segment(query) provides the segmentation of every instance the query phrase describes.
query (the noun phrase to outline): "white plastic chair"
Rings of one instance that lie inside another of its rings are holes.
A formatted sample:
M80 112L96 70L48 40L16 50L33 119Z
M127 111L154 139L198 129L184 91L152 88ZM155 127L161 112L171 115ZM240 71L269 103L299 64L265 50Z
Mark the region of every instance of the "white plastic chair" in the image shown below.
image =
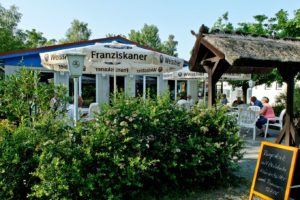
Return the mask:
M241 105L237 105L238 110L242 109L246 109L250 106L247 104L239 104Z
M257 106L249 106L247 109L242 109L244 108L239 109L238 122L238 124L240 127L251 128L253 129L253 140L255 140L256 134L256 122L259 116L259 112L260 108ZM257 109L256 107L257 107L259 108Z
M95 116L95 114L99 113L100 109L99 104L97 103L91 103L89 107L88 116L89 119L93 119Z
M283 119L286 112L286 109L283 109L280 114L279 117L271 118L267 119L267 123L264 125L266 126L265 129L264 138L266 138L269 127L269 126L273 126L278 127L281 131L283 127ZM275 123L270 123L270 121L275 121Z

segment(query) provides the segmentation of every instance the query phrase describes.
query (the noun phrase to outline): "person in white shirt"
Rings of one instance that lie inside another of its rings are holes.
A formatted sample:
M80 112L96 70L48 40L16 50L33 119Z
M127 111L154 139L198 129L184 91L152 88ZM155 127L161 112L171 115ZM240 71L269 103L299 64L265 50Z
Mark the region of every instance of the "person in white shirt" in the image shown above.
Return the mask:
M51 109L54 109L52 110L57 111L60 106L59 104L60 104L58 97L58 94L56 93L54 93L54 97L52 99L51 97L50 104Z
M190 109L190 105L188 101L186 100L185 96L182 95L180 99L180 100L177 101L176 105L177 105L186 109Z
M188 95L187 98L187 102L188 102L190 107L192 107L194 104L194 100L193 100L191 95Z
M71 120L73 120L74 116L74 109L75 109L74 104L74 100L73 96L70 100L70 103L68 107L68 115ZM81 96L78 96L78 108L81 108L83 104L83 100Z

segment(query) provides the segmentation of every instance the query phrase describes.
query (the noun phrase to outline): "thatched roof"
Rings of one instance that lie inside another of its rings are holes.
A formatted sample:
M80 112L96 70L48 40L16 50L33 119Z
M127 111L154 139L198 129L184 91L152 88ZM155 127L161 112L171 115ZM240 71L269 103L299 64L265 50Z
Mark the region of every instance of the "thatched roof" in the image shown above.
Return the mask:
M300 41L296 41L258 37L227 34L200 34L197 38L193 51L193 54L190 60L190 69L193 71L203 71L203 62L210 57L218 56L225 61L225 63L230 65L228 71L236 73L264 73L268 72L274 68L279 66L294 67L298 67L300 71Z

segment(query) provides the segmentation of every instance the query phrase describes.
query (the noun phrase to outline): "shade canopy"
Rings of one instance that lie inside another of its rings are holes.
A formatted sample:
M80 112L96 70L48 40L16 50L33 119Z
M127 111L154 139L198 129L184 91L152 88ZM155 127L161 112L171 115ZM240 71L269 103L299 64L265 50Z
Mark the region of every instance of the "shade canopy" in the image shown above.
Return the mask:
M83 72L89 74L115 74L119 75L134 74L159 74L165 72L169 72L183 68L184 60L182 59L139 47L135 45L131 45L120 43L114 41L110 43L97 43L93 45L65 50L53 51L52 52L40 53L41 63L47 69L58 71L69 71L66 56L66 54L73 53L82 53L86 55Z
M191 71L202 72L208 73L208 105L211 107L215 101L215 90L217 81L221 78L222 74L227 73L254 73L259 74L268 73L275 68L277 68L283 79L287 84L286 114L284 127L283 128L276 140L277 144L283 142L287 145L294 146L300 145L300 136L293 123L294 111L293 105L294 87L294 80L297 74L300 70L300 41L288 39L284 40L280 39L228 34L208 34L207 27L202 25L198 34L192 33L197 37L192 52L192 56L189 62Z
M186 67L179 70L173 72L165 73L163 75L163 79L166 80L182 80L203 79L201 80L209 78L207 73L190 71L188 67ZM228 73L224 73L220 79L221 80L225 81L228 80L250 80L251 78L251 74L246 74Z
M228 67L225 73L252 73L257 74L268 73L273 69L282 66L292 68L299 68L300 56L300 41L291 40L275 39L263 37L256 37L244 35L224 34L204 34L198 35L195 43L190 61L190 71L205 72L204 66L213 65L217 60L221 60L223 67Z

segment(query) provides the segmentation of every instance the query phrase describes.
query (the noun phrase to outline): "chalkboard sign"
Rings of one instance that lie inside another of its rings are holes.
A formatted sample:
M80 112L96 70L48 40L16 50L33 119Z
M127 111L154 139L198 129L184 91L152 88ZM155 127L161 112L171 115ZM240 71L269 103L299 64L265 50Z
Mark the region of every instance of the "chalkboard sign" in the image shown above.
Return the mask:
M296 164L295 168L294 173L291 189L290 197L296 200L299 200L300 198L300 172L299 174L300 170L300 155L298 150L298 155L297 157Z
M298 150L298 148L267 142L262 142L260 152L257 163L250 193L250 200L255 195L260 197L264 199L285 200L289 199L290 189L294 172Z

